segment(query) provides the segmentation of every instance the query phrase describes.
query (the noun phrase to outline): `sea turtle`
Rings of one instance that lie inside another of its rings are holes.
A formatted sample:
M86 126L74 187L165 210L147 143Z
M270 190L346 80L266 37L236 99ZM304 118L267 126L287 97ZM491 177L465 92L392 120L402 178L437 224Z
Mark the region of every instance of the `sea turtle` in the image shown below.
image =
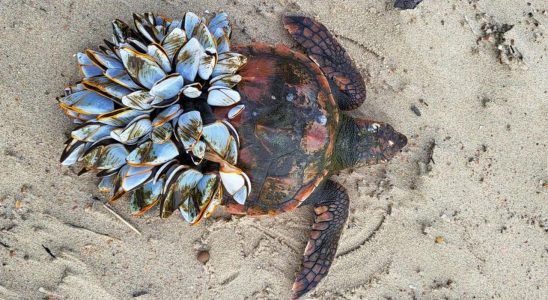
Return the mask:
M348 215L349 198L342 186L328 178L331 174L349 167L386 161L406 145L407 139L387 124L353 117L341 112L358 108L366 98L363 79L346 52L324 26L307 17L284 17L283 22L290 33L307 51L308 56L281 45L275 46L259 43L232 48L230 42L230 26L226 13L219 13L208 20L187 11L184 20L167 18L149 13L134 15L135 31L118 19L113 22L114 37L101 51L88 50L76 56L85 79L66 89L65 96L59 98L60 107L79 125L72 132L61 157L62 164L71 165L82 162L82 173L95 170L101 178L100 189L108 194L112 202L131 191L131 213L137 217L159 203L161 217L169 217L177 208L185 220L193 224L210 215L220 203L232 214L275 215L305 205L313 205L316 217L304 255L302 267L293 287L293 297L299 297L315 287L327 273L334 257L341 232Z
M313 19L301 16L285 16L282 22L291 35L306 51L308 55L292 50L285 45L272 46L260 43L237 47L237 51L247 56L247 63L239 73L243 79L237 87L241 95L241 103L247 108L231 121L241 137L238 167L248 174L251 180L252 192L245 204L241 205L230 199L225 199L223 203L231 214L264 215L273 215L294 210L299 206L314 205L315 219L302 262L302 268L295 281L292 289L293 297L298 298L314 288L328 272L334 258L343 227L348 215L349 198L343 186L329 178L333 173L346 168L385 162L391 158L407 144L407 138L385 123L352 117L342 112L358 108L365 99L365 85L362 77L345 50L325 27ZM212 111L220 118L225 117L229 108L216 108Z

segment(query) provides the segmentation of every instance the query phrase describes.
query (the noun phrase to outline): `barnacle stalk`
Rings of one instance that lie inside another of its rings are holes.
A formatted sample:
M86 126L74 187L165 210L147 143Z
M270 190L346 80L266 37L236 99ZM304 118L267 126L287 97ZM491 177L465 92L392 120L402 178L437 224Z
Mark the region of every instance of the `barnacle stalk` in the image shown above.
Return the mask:
M240 94L234 88L242 79L236 72L246 63L246 57L230 50L231 29L226 13L220 13L210 19L202 18L188 11L182 19L170 19L150 13L133 15L135 30L120 20L112 21L113 33L112 42L108 41L96 51L90 49L76 55L83 78L80 82L66 88L64 97L58 98L59 105L78 126L72 131L61 157L62 165L81 164L80 174L92 171L102 178L98 189L109 194L110 201L114 201L131 191L130 210L133 215L140 215L159 203L161 217L166 218L178 209L185 221L193 224L211 215L222 200L224 192L243 205L251 190L249 179L236 165L238 159L239 135L229 121L244 109L243 105L236 105L240 100ZM211 111L211 106L234 106L226 120L216 120Z

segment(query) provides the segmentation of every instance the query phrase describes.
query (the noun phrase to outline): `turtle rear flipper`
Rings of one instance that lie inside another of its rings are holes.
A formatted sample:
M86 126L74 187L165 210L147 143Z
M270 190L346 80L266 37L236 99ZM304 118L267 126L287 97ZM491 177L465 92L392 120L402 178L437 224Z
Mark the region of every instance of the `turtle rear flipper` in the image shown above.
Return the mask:
M284 26L296 41L307 50L309 57L317 63L325 74L329 79L335 96L340 109L345 110L350 110L358 108L364 101L366 97L366 90L363 78L355 66L353 62L345 50L327 29L324 25L309 18L300 16L285 16L283 19Z
M315 191L313 195L308 199L306 203L314 203L315 220L311 231L309 240L304 253L302 264L302 268L295 280L292 290L294 299L298 298L314 288L327 274L335 256L340 236L344 225L348 216L349 202L349 198L343 186L329 179L322 188Z

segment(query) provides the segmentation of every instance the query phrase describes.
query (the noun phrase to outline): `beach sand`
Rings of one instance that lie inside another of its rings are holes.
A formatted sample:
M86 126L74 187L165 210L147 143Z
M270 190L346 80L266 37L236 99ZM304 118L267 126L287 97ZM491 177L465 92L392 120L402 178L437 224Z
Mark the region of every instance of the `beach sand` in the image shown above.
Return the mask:
M313 217L309 206L275 218L232 217L222 212L192 228L176 216L162 221L155 210L138 219L129 215L127 198L112 204L113 209L142 233L138 235L102 206L106 197L96 190L97 178L91 175L76 176L76 170L58 164L63 143L73 126L57 106L56 100L66 84L79 80L74 54L87 48L98 46L104 38L110 38L110 21L115 18L131 21L131 13L148 11L180 18L188 9L202 15L206 11L227 11L233 23L233 42L242 44L258 41L296 45L282 28L281 15L300 14L315 17L334 33L356 62L368 86L368 99L356 114L387 122L409 137L409 146L388 164L345 171L334 177L347 188L351 199L350 216L340 242L337 256L329 274L306 299L548 299L548 70L547 43L548 6L546 1L424 0L415 10L397 11L389 0L345 1L284 0L272 1L214 0L190 1L95 1L89 0L57 1L7 0L0 3L0 235L0 299L287 299L305 247ZM209 251L209 260L204 265L196 259L199 251Z

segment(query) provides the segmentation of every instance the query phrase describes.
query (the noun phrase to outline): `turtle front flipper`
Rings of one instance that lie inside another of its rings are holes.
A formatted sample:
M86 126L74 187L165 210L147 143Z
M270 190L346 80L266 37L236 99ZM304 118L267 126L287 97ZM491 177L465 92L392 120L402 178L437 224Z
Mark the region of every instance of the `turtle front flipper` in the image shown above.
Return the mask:
M349 202L349 198L343 186L333 181L328 180L321 189L317 189L307 202L314 204L315 219L307 246L304 253L301 270L295 280L292 290L294 299L296 299L313 289L327 274L335 256L340 236L344 225L348 216Z
M309 18L300 16L285 16L283 19L284 26L296 41L306 49L309 57L317 63L330 81L336 100L340 109L345 110L350 110L358 108L364 101L366 97L366 90L363 78L346 51L327 29L324 25Z

